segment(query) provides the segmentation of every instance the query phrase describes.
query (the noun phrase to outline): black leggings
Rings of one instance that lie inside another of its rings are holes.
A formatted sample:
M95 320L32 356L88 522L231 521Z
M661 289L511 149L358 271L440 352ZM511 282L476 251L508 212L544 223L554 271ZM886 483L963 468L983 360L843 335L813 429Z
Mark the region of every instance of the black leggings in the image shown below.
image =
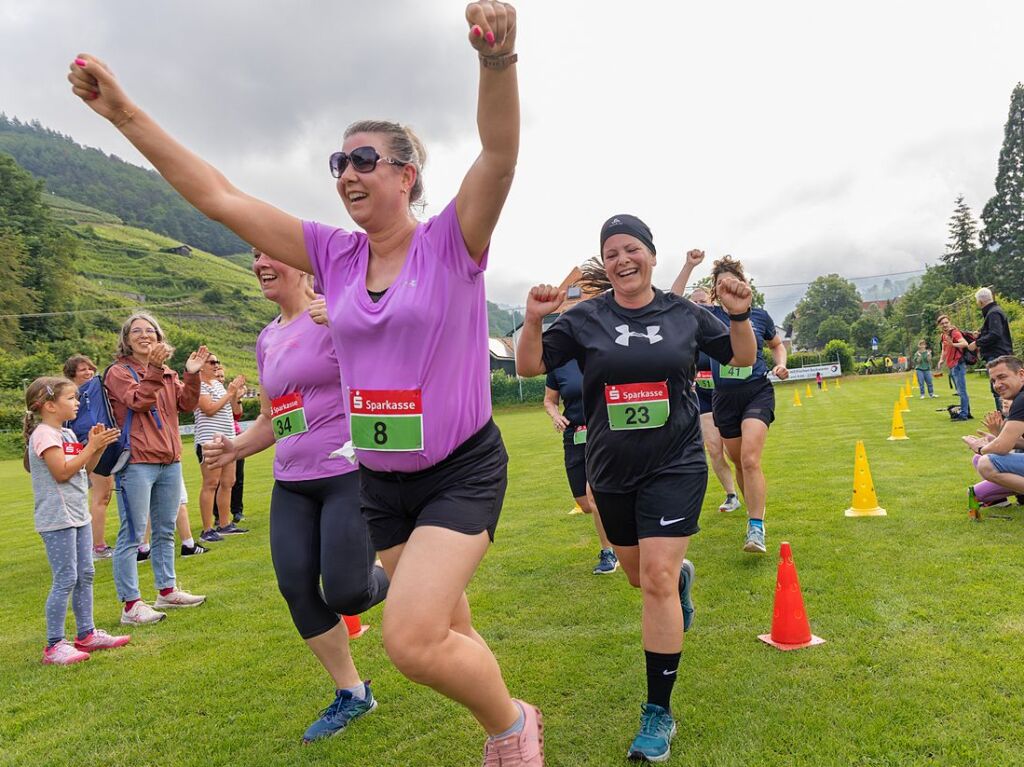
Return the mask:
M382 568L375 566L375 554L360 507L360 481L358 471L343 475L306 481L276 481L272 493L270 515L270 539L272 559L280 591L288 604L294 624L305 640L332 630L339 622L339 614L357 615L384 600L390 583Z

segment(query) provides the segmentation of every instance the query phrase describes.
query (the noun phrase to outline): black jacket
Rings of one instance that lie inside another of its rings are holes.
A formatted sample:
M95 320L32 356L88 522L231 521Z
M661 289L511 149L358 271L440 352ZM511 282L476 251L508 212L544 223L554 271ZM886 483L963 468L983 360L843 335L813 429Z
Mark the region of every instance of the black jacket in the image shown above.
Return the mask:
M977 339L977 346L981 357L986 361L990 361L1000 356L1013 354L1013 349L1008 320L1006 315L997 303L993 302L982 308L984 321Z

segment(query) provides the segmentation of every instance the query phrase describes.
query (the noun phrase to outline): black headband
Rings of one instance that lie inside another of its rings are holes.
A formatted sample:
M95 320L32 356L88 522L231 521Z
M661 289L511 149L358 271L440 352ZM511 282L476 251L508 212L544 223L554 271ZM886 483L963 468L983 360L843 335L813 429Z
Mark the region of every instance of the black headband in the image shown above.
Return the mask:
M638 217L628 214L619 214L608 219L601 228L601 251L608 238L616 234L626 234L634 237L639 240L649 249L652 254L657 254L653 242L653 236L648 226Z

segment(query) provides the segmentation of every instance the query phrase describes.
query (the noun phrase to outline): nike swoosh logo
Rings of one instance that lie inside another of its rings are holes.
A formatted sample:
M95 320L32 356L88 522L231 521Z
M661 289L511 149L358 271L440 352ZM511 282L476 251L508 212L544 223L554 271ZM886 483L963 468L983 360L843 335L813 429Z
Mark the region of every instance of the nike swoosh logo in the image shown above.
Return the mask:
M663 516L660 520L660 526L667 526L676 523L686 518L683 517L676 519L666 520Z
M662 672L664 676L669 676L674 675L677 673L677 669L671 671L665 670Z

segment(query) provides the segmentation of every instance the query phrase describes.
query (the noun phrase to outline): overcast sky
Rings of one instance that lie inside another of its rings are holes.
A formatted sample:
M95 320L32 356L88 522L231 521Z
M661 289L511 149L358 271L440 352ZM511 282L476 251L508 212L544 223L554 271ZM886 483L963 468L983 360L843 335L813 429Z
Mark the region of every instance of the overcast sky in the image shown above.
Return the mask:
M612 213L635 212L651 226L659 253L658 284L669 285L688 247L740 257L760 285L801 282L832 271L851 277L918 269L942 253L954 197L962 192L977 215L991 195L1011 91L1024 74L1022 2L782 2L683 3L595 0L522 0L518 5L523 137L517 178L493 243L488 283L491 300L521 304L530 283L558 280L597 250L600 224ZM453 0L275 1L0 0L0 60L6 73L0 92L0 111L41 123L136 163L146 163L120 135L71 96L65 77L69 61L81 50L105 58L136 102L244 189L303 217L350 227L326 164L347 123L372 116L395 119L415 126L431 154L425 173L430 216L450 201L479 147L475 126L476 60L465 38L464 3ZM769 308L780 321L804 288L768 288Z

